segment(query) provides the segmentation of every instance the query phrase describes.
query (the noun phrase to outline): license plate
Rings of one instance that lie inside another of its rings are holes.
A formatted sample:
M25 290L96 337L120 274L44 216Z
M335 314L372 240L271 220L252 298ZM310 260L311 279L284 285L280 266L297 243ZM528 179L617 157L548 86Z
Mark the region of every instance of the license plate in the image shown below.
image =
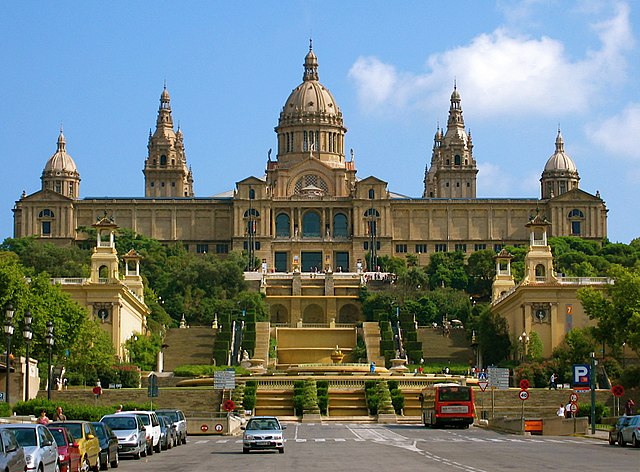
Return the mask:
M468 413L468 407L464 405L452 405L450 406L442 406L441 409L441 413Z
M257 440L256 445L261 446L268 446L272 443L269 441L258 441Z

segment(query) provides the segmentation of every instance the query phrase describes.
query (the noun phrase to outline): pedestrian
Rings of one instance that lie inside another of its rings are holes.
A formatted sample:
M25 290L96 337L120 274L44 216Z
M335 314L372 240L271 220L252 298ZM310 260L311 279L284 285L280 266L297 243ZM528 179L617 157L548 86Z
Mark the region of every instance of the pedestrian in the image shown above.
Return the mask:
M44 409L42 409L39 416L36 421L36 423L42 424L45 425L49 423L50 421L48 417L47 418L46 410Z
M572 412L571 411L571 404L570 402L566 404L564 408L565 412L565 418L572 418L573 416Z
M631 398L629 398L625 405L625 411L624 415L627 416L632 416L634 415L634 411L635 403Z
M563 404L560 404L560 405L556 413L558 417L565 417L565 408Z
M553 389L557 390L557 375L554 371L554 373L552 373L550 377L549 390Z
M54 421L66 421L67 419L65 414L64 416L63 410L61 406L57 406L56 411L53 418Z
M372 361L370 364L370 373L375 373L375 371L376 367L375 362Z
M123 405L120 404L120 406L119 404L115 412L118 413L122 412L123 410Z

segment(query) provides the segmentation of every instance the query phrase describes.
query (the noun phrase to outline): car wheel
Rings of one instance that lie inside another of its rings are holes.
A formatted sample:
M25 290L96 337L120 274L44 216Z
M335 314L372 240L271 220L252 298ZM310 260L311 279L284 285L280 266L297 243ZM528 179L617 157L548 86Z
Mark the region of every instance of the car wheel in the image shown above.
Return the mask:
M100 470L107 470L109 465L109 460L108 453L107 453L104 458L100 457Z
M243 447L243 452L244 454L248 454L250 451L250 449L245 447Z
M281 455L282 454L286 451L284 451L284 447L280 448L279 447L278 451Z
M640 439L634 434L632 437L632 443L633 447L637 448L640 447Z
M610 445L614 445L616 444L616 440L610 433L609 437L609 441L608 439Z
M145 443L144 447L140 449L140 453L141 457L146 457L147 455L147 448L146 443Z
M139 460L141 457L141 453L139 449L133 456L134 460Z
M186 444L187 443L187 439L186 434L182 437L182 444Z
M99 456L96 458L96 462L95 465L90 469L94 472L99 472L101 467L100 461L100 457Z
M622 433L619 433L618 438L618 444L620 447L624 447L626 444L624 440L623 439Z
M91 470L89 462L87 457L85 456L82 460L81 466L80 468L80 472L88 472Z
M119 456L118 452L116 452L114 457L113 460L111 460L110 464L111 468L118 468L119 464Z
M162 449L162 446L160 440L159 440L157 444L154 448L154 451L158 453L160 453Z
M60 464L57 460L56 462L55 469L54 468L55 472L61 472L61 469Z

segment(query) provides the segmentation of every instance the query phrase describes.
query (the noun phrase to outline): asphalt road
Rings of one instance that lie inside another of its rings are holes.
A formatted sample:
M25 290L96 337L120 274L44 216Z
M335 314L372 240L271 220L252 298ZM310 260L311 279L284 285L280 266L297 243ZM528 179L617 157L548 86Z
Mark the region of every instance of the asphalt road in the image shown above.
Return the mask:
M451 429L432 430L416 425L343 424L334 422L325 424L309 424L289 423L285 432L286 442L284 455L269 451L242 454L241 437L207 436L191 436L187 444L138 461L121 460L120 471L156 472L181 471L194 472L218 470L233 471L368 471L427 471L453 471L484 472L505 471L640 472L640 448L609 446L607 442L594 438L504 435L496 432L473 427L467 430Z

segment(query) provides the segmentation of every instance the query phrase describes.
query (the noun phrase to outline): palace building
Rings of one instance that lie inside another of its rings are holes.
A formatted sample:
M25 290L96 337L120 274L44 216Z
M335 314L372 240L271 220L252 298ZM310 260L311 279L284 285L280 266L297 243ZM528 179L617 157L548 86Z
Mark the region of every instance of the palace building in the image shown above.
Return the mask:
M436 129L431 157L425 169L423 195L412 198L390 190L384 180L375 176L357 177L356 161L345 142L347 131L342 111L331 92L319 81L318 59L311 47L305 58L302 81L285 100L276 127L277 151L256 174L236 183L231 192L199 198L193 194L194 175L187 162L183 131L174 126L169 91L162 90L155 130L148 139L148 154L144 162L145 196L93 198L81 196L80 171L67 151L66 137L60 132L55 153L44 165L41 189L29 195L23 194L14 207L14 237L35 235L59 244L78 243L89 238L80 228L91 226L107 213L114 223L163 242L180 242L191 251L224 255L232 251L246 251L251 260L260 260L267 272L319 271L350 272L376 270L377 257L417 254L420 264L426 264L431 253L456 250L467 254L488 248L499 252L504 245L525 245L530 241L526 226L534 214L543 214L549 222L548 236L575 236L598 241L607 237L607 209L599 194L591 194L579 188L579 174L574 162L565 151L563 137L558 130L554 151L542 169L540 198L476 198L477 164L471 134L466 130L460 93L455 86L451 95L446 129Z

